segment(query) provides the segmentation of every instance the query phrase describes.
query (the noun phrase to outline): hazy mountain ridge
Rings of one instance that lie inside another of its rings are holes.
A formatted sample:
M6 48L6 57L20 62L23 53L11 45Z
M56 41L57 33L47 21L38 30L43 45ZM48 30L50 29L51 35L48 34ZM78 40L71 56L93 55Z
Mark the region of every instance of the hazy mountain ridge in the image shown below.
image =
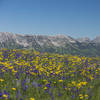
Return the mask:
M15 34L8 32L0 32L0 48L7 48L11 49L15 48L19 49L22 48L20 49L26 48L28 49L32 48L40 51L41 52L48 52L61 53L65 54L63 53L76 54L83 55L96 56L100 56L100 52L99 54L100 48L100 36L97 37L92 40L90 40L90 39L86 37L87 38L83 38L75 39L69 36L61 34L53 36L45 35L34 35L28 34L30 35L26 34L28 35L22 34Z

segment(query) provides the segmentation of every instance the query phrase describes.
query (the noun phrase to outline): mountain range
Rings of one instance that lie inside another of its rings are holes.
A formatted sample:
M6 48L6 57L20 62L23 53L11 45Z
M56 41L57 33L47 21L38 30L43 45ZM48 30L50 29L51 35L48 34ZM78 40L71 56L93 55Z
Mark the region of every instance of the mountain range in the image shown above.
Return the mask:
M72 37L66 35L60 34L52 36L46 35L39 35L23 34L16 34L8 32L0 32L0 49L2 48L15 49L13 48L18 49L34 49L41 52L57 53L64 54L80 55L83 56L100 56L100 36L98 36L92 40L87 37L83 38L78 38L76 39Z

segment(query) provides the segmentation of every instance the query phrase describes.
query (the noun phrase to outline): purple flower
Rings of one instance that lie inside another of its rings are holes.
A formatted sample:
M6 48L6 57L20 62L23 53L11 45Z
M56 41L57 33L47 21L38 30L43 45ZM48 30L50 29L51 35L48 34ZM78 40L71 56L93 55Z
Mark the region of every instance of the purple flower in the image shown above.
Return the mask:
M62 94L60 93L58 93L58 96L62 96Z
M39 87L42 87L42 84L38 84Z
M3 93L0 93L0 97L2 97Z
M72 95L72 99L76 98L74 97L76 96Z
M52 96L52 100L55 100L55 98L56 97Z
M34 70L35 73L38 73L38 70Z
M51 88L51 84L49 83L50 84L46 84L46 87Z
M8 95L6 94L8 94L6 90L4 90L4 94Z
M33 83L32 81L32 85L36 87L38 87L38 86L37 82L34 81Z

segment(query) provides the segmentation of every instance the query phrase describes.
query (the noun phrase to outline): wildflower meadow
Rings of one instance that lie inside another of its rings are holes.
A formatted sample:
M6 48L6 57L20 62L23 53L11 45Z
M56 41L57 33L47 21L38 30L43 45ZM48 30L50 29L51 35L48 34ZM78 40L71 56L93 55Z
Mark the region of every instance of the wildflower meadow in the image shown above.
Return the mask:
M100 57L95 57L75 56L65 54L63 55L58 54L42 53L39 52L34 50L32 51L28 50L14 49L9 50L7 49L1 49L0 52L0 100L100 100L100 94L99 96L100 90Z

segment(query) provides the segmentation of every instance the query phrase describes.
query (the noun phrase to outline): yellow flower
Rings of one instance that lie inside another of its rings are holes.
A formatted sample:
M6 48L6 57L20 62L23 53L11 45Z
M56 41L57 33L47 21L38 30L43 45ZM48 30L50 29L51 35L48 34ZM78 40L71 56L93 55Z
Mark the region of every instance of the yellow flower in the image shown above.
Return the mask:
M83 99L83 96L81 96L80 99Z
M81 88L82 85L80 84L82 83L78 83L77 86L79 88Z
M13 66L11 66L7 68L12 69L13 69Z
M53 83L56 84L56 82Z
M48 87L44 87L44 90L48 89L46 88Z
M13 88L11 89L15 91L16 89L17 88Z
M35 98L30 98L30 100L35 100Z
M0 79L0 82L3 82L4 80L5 79Z
M92 81L94 79L91 75L90 78Z
M58 71L54 73L58 75L60 73Z
M9 96L5 94L4 93L2 97L7 98Z
M85 93L85 97L88 97L87 93L86 95Z
M72 88L68 88L69 92L71 89Z
M74 77L74 74L71 74L72 77Z
M12 69L12 72L14 73L18 72L16 70Z
M64 89L67 90L67 88Z
M81 100L82 98L83 100L83 95L81 94L79 94Z
M59 80L59 82L63 82L63 80Z
M71 82L73 83L71 84L76 85L76 82L74 81Z
M84 96L81 94L79 94L79 96Z
M6 70L2 69L1 68L2 72L6 72L4 71Z
M86 82L81 82L82 85L86 85L88 83Z

